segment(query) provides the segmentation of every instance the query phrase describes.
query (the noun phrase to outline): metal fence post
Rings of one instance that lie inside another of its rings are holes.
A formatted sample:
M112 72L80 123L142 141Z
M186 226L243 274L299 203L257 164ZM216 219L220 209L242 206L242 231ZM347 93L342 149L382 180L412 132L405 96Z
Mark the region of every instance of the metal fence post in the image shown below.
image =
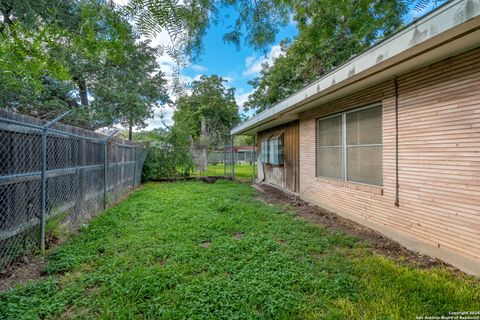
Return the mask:
M231 176L233 179L234 175L234 162L235 164L234 157L234 135L232 135L231 140L231 159L232 163L231 164Z
M136 176L137 164L136 150L135 146L132 147L133 151L133 157L135 162L133 166L133 177L132 186L132 190L135 189L135 180Z
M104 211L107 207L108 179L108 141L120 131L116 130L109 135L108 135L106 139L103 141L104 145L104 193L103 197L104 209Z
M256 143L256 135L254 135L253 138L253 171L253 183L255 183L256 177L256 152L257 148Z
M107 183L108 163L108 142L107 140L103 142L104 146L104 191L103 200L104 210L106 209L107 205Z
M42 132L41 145L41 205L40 238L40 249L43 254L45 250L45 237L46 215L46 159L47 137L47 130L45 126Z
M226 146L226 142L224 139L224 146L223 150L224 156L224 177L228 176L227 175L226 173L227 163L227 158L226 154L227 154Z
M72 112L68 111L44 125L43 127L41 145L41 201L40 236L40 247L42 254L45 252L45 246L46 236L45 232L46 224L46 181L47 159L47 134L48 128L62 119Z

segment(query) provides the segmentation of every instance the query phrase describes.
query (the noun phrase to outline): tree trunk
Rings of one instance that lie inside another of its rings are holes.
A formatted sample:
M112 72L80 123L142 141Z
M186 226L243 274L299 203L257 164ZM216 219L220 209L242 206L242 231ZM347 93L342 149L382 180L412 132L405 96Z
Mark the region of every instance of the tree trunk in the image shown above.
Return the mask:
M201 120L201 128L200 139L201 153L200 151L201 157L201 166L203 170L201 171L207 171L208 169L208 151L209 141L210 143L209 135L207 129L207 125L206 120L202 115Z
M201 149L200 153L201 157L201 171L205 171L204 172L208 171L208 149L205 145L201 145Z
M79 80L78 83L79 92L81 104L83 106L87 106L89 105L88 98L87 88L85 80Z
M133 139L133 126L131 122L129 125L129 130L128 137L129 141L132 141Z
M194 165L195 171L199 172L203 172L207 171L208 167L208 150L206 146L199 142L195 142L193 138L194 137L190 137L190 144L189 149L193 165Z

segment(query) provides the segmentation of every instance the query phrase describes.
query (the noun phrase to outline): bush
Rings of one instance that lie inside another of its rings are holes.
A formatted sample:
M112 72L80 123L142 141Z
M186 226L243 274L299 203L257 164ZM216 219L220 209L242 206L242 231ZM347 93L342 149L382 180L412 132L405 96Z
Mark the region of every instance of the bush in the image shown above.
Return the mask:
M165 147L150 147L149 152L144 164L142 175L142 179L145 181L162 179L163 178L172 178L189 176L193 166L190 154L188 148L176 148L169 146Z

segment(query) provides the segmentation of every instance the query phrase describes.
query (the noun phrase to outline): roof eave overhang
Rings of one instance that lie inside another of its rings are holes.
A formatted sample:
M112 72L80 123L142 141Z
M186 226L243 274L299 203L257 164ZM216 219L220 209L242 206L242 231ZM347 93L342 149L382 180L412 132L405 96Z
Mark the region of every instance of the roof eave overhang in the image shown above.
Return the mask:
M231 134L251 134L298 119L300 113L320 105L356 92L397 76L470 49L480 46L480 0L457 0L447 4L361 54L325 76L261 113L244 122L231 130Z

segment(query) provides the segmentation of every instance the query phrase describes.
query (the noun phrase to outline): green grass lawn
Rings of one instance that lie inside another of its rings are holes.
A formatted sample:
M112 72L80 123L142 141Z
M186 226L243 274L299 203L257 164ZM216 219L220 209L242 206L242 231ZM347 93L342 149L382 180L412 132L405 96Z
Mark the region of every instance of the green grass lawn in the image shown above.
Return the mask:
M372 253L368 244L341 233L336 233L300 220L286 208L269 205L255 199L255 191L249 186L226 181L220 181L214 184L191 182L148 184L120 204L95 219L77 235L48 254L47 277L0 294L0 319L70 318L89 319L361 319L411 319L423 315L447 315L449 311L480 310L480 285L475 277L455 276L443 269L419 269L402 262L395 262Z
M253 179L255 167L253 165L245 164L235 164L234 168L234 172L235 178L241 181L252 181ZM207 171L201 171L203 172L195 171L192 174L192 176L223 176L225 172L225 168L223 163L219 163L215 165L211 164L208 165ZM232 171L231 165L227 165L226 170L226 175L229 176L231 175L231 169Z

